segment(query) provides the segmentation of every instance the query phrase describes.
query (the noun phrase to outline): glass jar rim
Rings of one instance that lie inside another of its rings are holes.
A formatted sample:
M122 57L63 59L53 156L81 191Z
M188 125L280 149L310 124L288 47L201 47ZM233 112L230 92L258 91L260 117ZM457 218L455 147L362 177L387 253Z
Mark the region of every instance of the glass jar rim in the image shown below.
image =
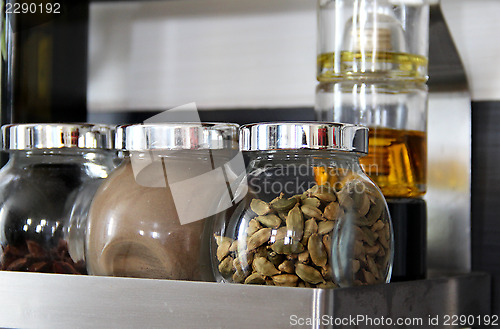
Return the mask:
M367 154L368 150L368 128L364 126L344 123L324 122L271 122L269 123L258 123L245 125L240 128L240 147L242 151L258 151L291 150L305 149L316 150L329 150Z
M182 123L159 123L141 124L123 125L118 127L116 133L116 148L120 150L133 151L164 150L211 150L234 149L238 149L238 131L239 125L232 123L192 123L184 122Z
M114 148L114 138L115 126L100 124L76 123L36 123L32 124L11 124L2 126L2 149L5 151L22 151L48 149L83 149L110 150Z

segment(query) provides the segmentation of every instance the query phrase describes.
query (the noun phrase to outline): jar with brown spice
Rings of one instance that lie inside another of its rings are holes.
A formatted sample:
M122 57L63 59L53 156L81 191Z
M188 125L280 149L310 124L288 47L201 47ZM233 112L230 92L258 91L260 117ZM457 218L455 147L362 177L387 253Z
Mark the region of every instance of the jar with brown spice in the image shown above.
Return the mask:
M208 242L205 233L206 219L217 212L215 205L223 193L228 194L228 183L235 175L229 162L239 154L238 143L238 126L234 124L200 123L159 123L122 126L117 129L117 147L124 150L124 163L99 187L90 209L86 240L85 257L89 274L98 275L200 281L214 281L210 265Z

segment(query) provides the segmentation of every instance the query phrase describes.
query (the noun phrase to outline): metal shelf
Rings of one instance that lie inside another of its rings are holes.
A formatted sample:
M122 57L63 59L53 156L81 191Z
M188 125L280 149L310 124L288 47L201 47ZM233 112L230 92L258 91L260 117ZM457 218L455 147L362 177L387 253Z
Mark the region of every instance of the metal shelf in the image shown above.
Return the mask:
M15 328L220 328L288 328L291 324L291 316L304 319L321 319L324 315L339 318L361 315L373 318L384 318L412 317L427 320L429 316L444 315L481 315L490 313L490 278L488 274L477 273L437 278L426 280L332 290L227 284L162 280L81 276L11 272L0 272L0 327ZM315 320L311 325L293 326L299 328L328 328Z

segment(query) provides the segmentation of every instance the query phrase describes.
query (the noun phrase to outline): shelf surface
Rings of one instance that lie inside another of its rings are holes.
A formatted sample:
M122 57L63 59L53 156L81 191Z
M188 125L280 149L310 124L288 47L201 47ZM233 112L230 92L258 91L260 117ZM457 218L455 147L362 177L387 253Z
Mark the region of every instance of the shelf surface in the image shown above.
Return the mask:
M322 321L326 315L329 319L346 318L361 315L375 319L383 316L395 320L400 317L412 317L427 320L429 316L460 315L482 315L490 313L490 278L487 274L477 273L415 281L334 290L243 285L177 281L29 273L1 271L0 276L0 327L7 328L229 328L331 328ZM360 325L356 328L378 328L374 325L367 326ZM298 325L299 321L304 321L304 325Z

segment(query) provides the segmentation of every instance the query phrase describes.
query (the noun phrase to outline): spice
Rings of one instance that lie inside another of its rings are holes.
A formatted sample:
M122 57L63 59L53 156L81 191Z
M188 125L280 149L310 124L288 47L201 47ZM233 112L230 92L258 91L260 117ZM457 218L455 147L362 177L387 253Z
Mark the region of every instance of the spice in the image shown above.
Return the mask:
M203 220L187 224L181 226L170 188L158 188L139 185L134 177L131 162L126 160L103 184L94 198L89 215L89 232L86 247L86 260L89 273L94 275L120 276L179 280L213 280L209 265L202 263L210 257L202 254L204 250L202 240L204 224ZM233 245L233 239L223 238L219 241L220 247L217 256L222 265L218 268L228 277L234 274L232 261L225 260L234 255L238 244ZM145 168L145 176L164 180L162 171L158 173L153 165ZM108 229L111 224L115 228L112 232Z
M64 240L60 240L57 246L48 250L44 249L41 245L34 241L28 240L25 245L21 245L16 247L9 245L3 248L3 252L0 270L37 272L66 274L86 274L86 269L83 261L75 263L71 258L68 252L67 244Z
M323 186L316 185L302 194L293 196L288 198L282 193L269 203L259 199L251 199L250 208L255 215L245 223L246 239L234 239L218 235L214 236L218 246L216 252L221 275L228 281L247 284L260 284L295 287L335 288L346 282L335 282L332 265L332 253L350 255L347 285L364 285L385 282L390 253L389 248L390 229L384 203L375 189L359 180L351 179L343 184L339 191ZM335 234L344 234L343 244L333 238ZM238 248L229 248L235 244Z
M33 163L26 167L23 175L16 180L16 184L6 188L8 197L2 204L2 230L6 237L1 241L2 249L2 256L0 260L0 270L6 270L53 273L86 274L83 261L74 262L69 255L68 248L64 235L68 222L65 205L70 203L84 181L90 181L82 169L82 165L63 163Z

